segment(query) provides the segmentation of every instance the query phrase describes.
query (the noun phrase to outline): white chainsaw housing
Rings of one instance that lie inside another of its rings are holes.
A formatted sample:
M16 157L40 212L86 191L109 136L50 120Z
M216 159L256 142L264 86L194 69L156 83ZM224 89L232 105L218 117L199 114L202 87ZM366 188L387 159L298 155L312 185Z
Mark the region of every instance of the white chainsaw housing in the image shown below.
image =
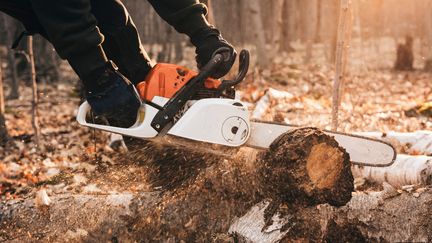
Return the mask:
M246 107L241 103L231 99L210 98L196 101L186 112L180 119L168 132L168 134L176 136L204 142L219 144L233 147L243 145L248 139L250 135L250 130L249 113Z
M246 107L240 102L230 99L211 98L195 101L191 106L168 131L167 134L199 141L229 146L234 147L243 145L248 139L250 135L250 130L249 113ZM85 126L123 135L140 138L153 138L160 134L151 127L151 122L158 112L156 108L146 104L141 106L137 121L131 128L122 128L96 124L86 122L86 116L90 109L90 105L85 101L79 108L77 118L78 123ZM156 96L153 102L159 105L163 106L168 99Z

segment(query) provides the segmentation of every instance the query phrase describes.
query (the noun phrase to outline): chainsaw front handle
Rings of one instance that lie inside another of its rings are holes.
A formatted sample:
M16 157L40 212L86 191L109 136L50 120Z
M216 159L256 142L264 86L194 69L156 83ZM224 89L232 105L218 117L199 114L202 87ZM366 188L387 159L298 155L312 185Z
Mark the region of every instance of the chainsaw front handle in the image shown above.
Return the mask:
M248 50L243 50L240 52L239 61L239 70L237 75L235 79L233 80L223 80L222 83L222 89L235 86L236 85L243 81L247 74L249 69L250 58L250 54Z
M221 90L225 90L227 88L232 87L238 84L243 81L247 74L249 69L250 59L250 55L249 51L244 49L240 52L239 61L239 70L237 75L235 79L231 80L223 80L220 88ZM200 76L205 77L204 80L209 77L216 71L219 66L224 60L225 57L220 53L218 53L211 59L207 65L202 68L200 73L197 75Z

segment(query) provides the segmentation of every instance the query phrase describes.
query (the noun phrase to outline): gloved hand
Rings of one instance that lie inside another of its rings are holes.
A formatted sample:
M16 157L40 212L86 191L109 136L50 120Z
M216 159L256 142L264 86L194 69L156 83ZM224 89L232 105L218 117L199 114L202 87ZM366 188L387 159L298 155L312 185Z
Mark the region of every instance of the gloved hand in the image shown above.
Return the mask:
M226 75L230 70L235 61L237 53L232 45L225 40L217 29L213 28L206 28L199 31L192 36L191 35L191 40L192 44L196 47L196 57L197 65L200 70L204 66L210 61L213 56L219 53L224 56L224 60L220 67L216 70L212 76L212 78L220 78Z
M86 98L92 109L95 115L105 118L111 126L128 128L136 122L137 113L141 103L138 95L131 82L118 72L115 66L109 62L97 80L93 80L91 84L85 82L86 90Z

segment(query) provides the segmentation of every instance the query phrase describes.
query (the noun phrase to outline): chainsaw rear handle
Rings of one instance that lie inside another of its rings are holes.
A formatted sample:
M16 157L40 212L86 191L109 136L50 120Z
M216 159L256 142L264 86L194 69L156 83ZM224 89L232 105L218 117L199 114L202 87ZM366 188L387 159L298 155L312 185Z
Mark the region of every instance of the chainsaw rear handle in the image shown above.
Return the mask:
M115 133L132 137L145 138L151 138L156 137L158 133L152 129L148 129L150 126L151 119L158 111L157 109L150 106L145 106L146 112L148 115L144 117L144 121L141 122L130 128L123 128L104 125L89 123L86 120L87 115L91 110L90 104L86 101L80 105L77 116L76 120L80 125L101 130L108 132Z

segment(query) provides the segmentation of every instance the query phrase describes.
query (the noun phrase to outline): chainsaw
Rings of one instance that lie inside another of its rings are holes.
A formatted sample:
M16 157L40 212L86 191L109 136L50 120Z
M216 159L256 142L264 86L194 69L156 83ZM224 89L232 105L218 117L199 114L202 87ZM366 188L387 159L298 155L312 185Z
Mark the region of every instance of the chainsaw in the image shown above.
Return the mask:
M239 57L239 72L234 80L222 80L210 78L214 70L223 62L224 56L220 54L216 54L207 65L197 72L178 65L161 63L155 65L147 76L146 80L138 84L136 88L142 101L135 124L128 128L122 128L90 123L86 119L87 115L91 110L90 105L86 102L80 105L77 117L78 123L85 126L121 135L144 139L152 139L163 137L174 137L196 142L203 142L225 147L235 148L246 146L258 149L268 149L274 140L283 134L299 127L292 125L280 124L251 120L249 111L246 104L235 98L235 86L243 81L249 69L249 54L248 50L242 50ZM391 165L394 161L396 156L395 149L387 143L379 140L350 134L328 131L323 132L334 137L340 145L349 153L352 163L360 165L381 167Z

